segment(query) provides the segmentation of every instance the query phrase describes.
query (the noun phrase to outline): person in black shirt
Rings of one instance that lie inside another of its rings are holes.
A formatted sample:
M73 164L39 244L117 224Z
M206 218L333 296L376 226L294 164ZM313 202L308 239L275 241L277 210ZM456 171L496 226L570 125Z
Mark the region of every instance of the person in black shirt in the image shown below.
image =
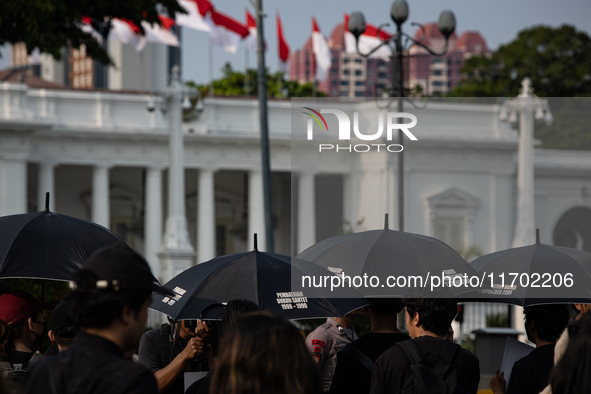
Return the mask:
M551 305L537 305L524 308L525 322L525 327L528 339L536 344L536 348L527 356L517 361L513 366L506 392L508 394L536 394L540 392L546 387L554 362L554 351L556 342L564 330L569 320L569 310L567 305L553 304ZM504 378L497 371L493 377L490 386L494 394L504 393L505 383Z
M140 341L139 350L139 363L150 370L156 378L160 393L167 394L184 394L184 382L183 373L207 370L207 361L200 357L204 350L204 339L196 334L196 330L192 330L187 326L186 321L181 321L174 324L168 324L144 333ZM168 347L167 360L163 360L163 346Z
M431 366L440 360L440 356L444 347L449 341L444 339L457 312L457 303L454 299L446 298L418 298L403 300L406 307L406 323L410 337L423 357L423 365ZM382 354L376 361L372 377L371 394L397 394L403 390L411 377L411 362L402 348L399 346L400 342ZM467 393L477 393L480 378L479 361L475 355L464 349L459 349L451 363L455 368L457 375L457 385Z
M76 272L73 277L76 288L65 297L69 305L69 311L75 325L80 327L80 331L68 349L39 363L29 370L24 387L24 393L78 394L158 394L155 377L146 368L123 359L123 353L136 347L143 332L147 318L147 308L151 300L152 291L172 296L172 292L156 284L147 262L139 255L127 248L118 245L101 248L88 259L83 268Z
M367 334L348 345L341 351L337 353L337 362L330 391L331 394L369 394L371 386L371 367L382 353L400 341L411 339L408 335L400 332L397 327L397 315L402 309L401 299L385 298L370 299L372 305L363 308L370 321L371 331Z

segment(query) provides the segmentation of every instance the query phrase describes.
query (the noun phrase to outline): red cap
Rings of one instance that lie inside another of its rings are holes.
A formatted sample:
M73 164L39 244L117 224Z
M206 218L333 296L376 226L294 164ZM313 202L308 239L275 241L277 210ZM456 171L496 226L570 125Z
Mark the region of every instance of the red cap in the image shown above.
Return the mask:
M32 316L36 310L52 310L54 305L38 302L32 295L25 291L19 290L15 290L6 293L0 296L0 320L3 320L7 324L15 325L20 323Z

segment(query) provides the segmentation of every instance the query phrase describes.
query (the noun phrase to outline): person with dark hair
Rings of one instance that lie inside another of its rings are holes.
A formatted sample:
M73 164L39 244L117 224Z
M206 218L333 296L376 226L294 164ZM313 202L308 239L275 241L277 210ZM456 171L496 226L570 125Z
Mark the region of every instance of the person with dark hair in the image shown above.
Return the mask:
M211 370L215 369L216 361L218 356L220 344L224 336L236 323L241 316L250 312L260 311L259 306L252 301L244 299L230 300L224 307L224 314L220 322L214 321L209 323L211 326L211 332L205 337L209 345L210 352L208 352ZM188 394L208 394L211 381L212 373L209 373L205 378L196 382L189 387L186 392Z
M44 357L35 351L42 341L44 328L43 310L53 310L53 305L38 302L31 294L20 290L14 290L0 295L0 323L2 335L0 335L0 369L9 381L9 386L21 385L24 375L24 371L41 361Z
M267 312L254 312L245 315L225 334L221 344L219 356L211 380L210 393L223 394L321 394L320 376L311 359L298 329L287 320Z
M511 372L511 376L506 390L506 394L523 394L527 393L536 394L543 390L546 386L554 363L554 351L556 342L564 330L569 320L569 310L567 305L557 304L537 305L524 308L525 324L526 333L529 341L536 344L536 348L529 355L515 362ZM491 390L496 394L505 393L505 382L503 374L496 371L490 383Z
M349 344L359 338L353 327L349 324L352 318L362 312L362 308L349 313L342 318L327 318L326 322L318 327L308 335L305 342L314 362L317 366L322 378L323 390L328 392L332 383L334 373L337 361L337 353Z
M48 336L52 344L45 352L43 356L53 356L68 348L77 333L77 329L69 315L68 306L65 301L61 301L53 310L50 319L50 329L48 332Z
M393 347L383 353L376 361L372 377L371 394L396 394L414 385L432 382L417 382L415 373L411 373L411 364L415 370L418 365L423 370L434 371L430 369L440 365L450 365L445 376L455 382L457 388L467 393L477 393L480 377L479 360L475 355L449 340L443 339L448 333L451 324L457 313L457 302L453 299L442 297L440 298L421 298L405 299L404 304L406 308L406 323L409 334L412 339L396 343ZM436 381L437 386L443 383Z
M397 315L402 309L402 300L390 298L373 298L369 300L372 304L363 308L370 322L371 329L369 333L347 345L337 355L337 362L330 391L331 394L369 394L371 386L371 377L374 364L377 358L385 351L393 346L398 342L410 339L408 335L400 332L397 327Z
M591 392L591 375L589 372L591 369L591 314L583 312L578 321L568 328L568 332L569 340L564 353L553 370L549 379L551 390L552 393L586 394Z
M78 334L68 349L35 365L29 372L24 389L24 393L95 394L135 394L158 394L155 377L145 368L124 359L123 354L136 347L144 330L147 318L147 310L153 291L172 296L172 292L157 284L146 261L139 255L127 248L118 245L101 248L89 257L83 268L73 274L75 289L65 296L74 325L80 327Z

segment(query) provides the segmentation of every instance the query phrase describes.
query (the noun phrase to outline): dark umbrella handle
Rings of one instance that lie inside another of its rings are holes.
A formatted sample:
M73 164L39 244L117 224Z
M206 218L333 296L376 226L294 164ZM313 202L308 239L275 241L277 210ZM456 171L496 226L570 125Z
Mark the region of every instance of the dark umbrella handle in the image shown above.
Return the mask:
M48 212L49 212L49 205L50 193L48 192L46 192L45 207L45 211Z

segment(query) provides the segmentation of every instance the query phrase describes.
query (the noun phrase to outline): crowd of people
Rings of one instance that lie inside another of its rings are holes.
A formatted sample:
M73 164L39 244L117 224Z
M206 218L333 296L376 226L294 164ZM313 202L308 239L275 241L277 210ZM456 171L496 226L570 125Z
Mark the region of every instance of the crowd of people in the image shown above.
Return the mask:
M349 393L362 394L435 393L477 393L481 377L478 357L453 341L452 322L458 312L456 300L448 298L372 299L371 304L363 309L370 323L371 332L359 338L350 322L361 310L354 311L343 317L330 318L304 338L298 328L286 319L260 310L253 301L235 300L228 302L220 319L207 321L196 320L172 321L146 332L147 309L153 292L170 295L170 291L156 283L147 263L141 256L127 249L114 246L98 250L73 277L75 288L54 308L21 290L9 290L0 296L0 393L39 393L62 394L78 393L207 394L292 394ZM578 315L569 322L569 307L555 304L531 306L524 309L527 337L536 347L530 354L515 363L507 383L503 372L497 371L489 383L493 394L550 393L591 393L591 316L588 304L575 304ZM43 311L52 310L48 335L53 345L42 355L37 350L44 334ZM405 308L407 334L398 330L397 315Z

